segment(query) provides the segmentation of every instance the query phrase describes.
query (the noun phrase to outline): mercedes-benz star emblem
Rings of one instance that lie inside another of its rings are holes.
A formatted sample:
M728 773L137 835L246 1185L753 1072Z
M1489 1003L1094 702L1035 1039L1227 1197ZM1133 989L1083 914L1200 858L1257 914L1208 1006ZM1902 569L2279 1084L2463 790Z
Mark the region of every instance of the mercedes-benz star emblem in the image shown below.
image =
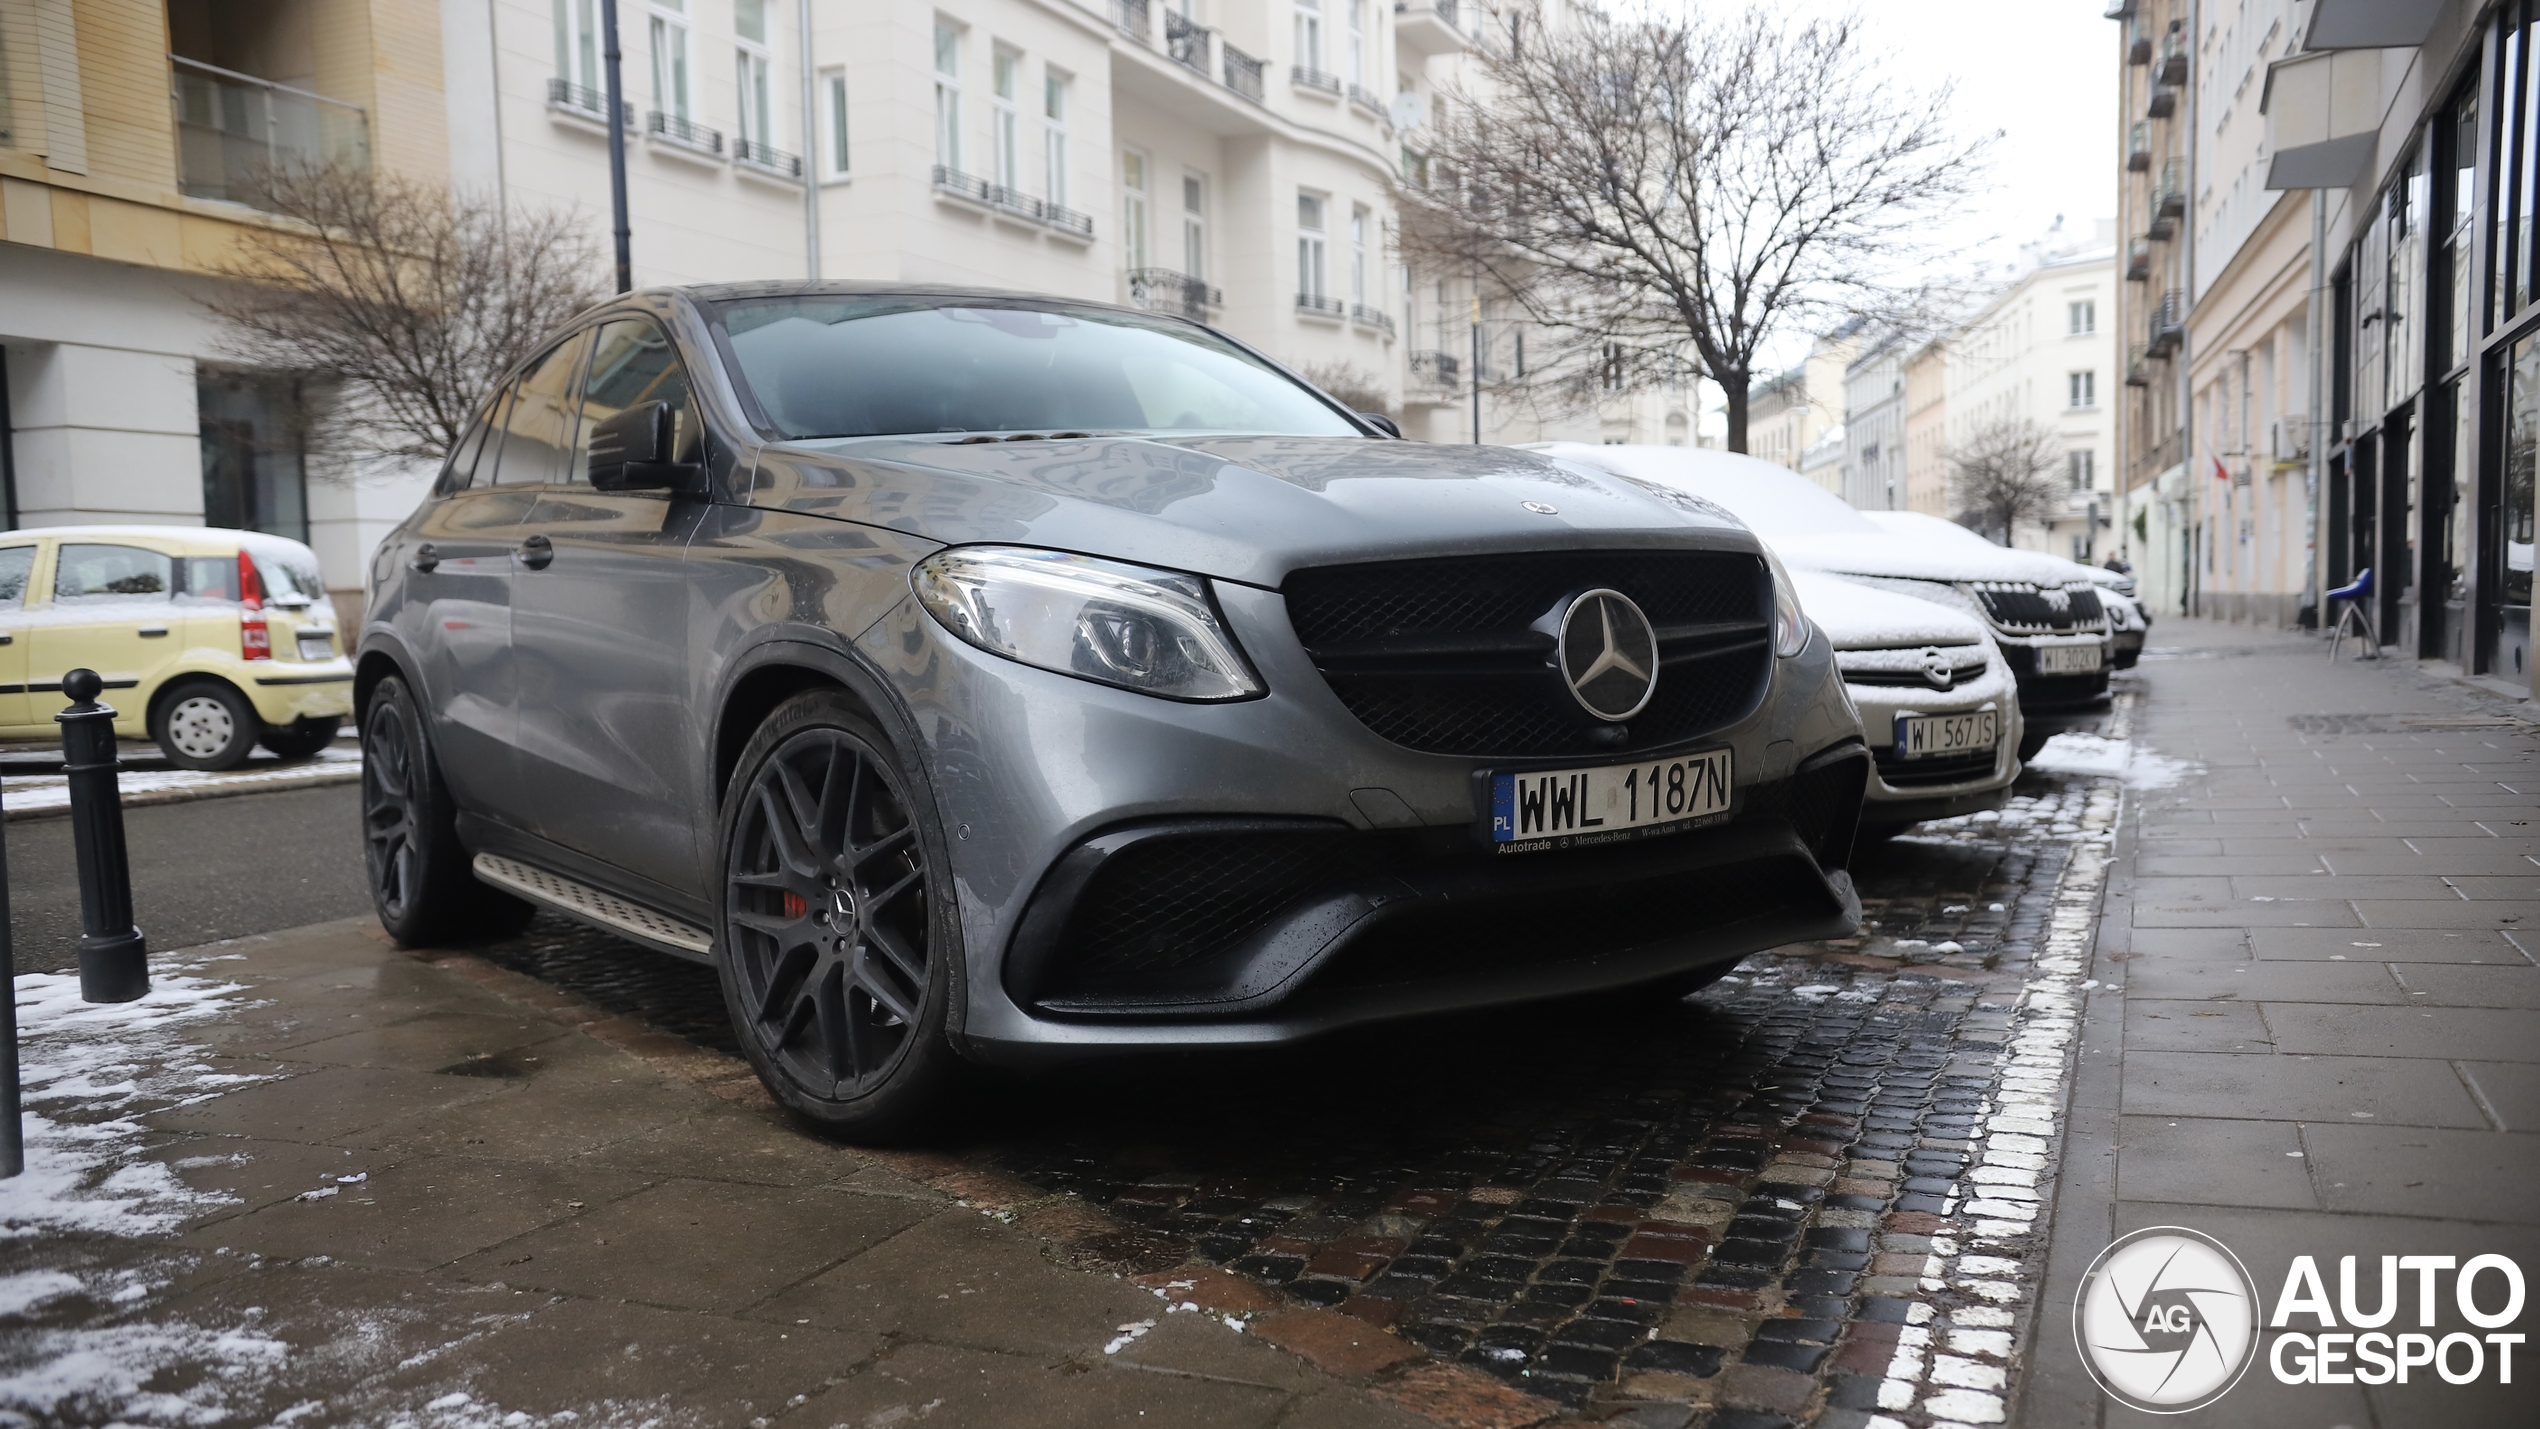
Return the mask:
M1642 610L1627 596L1610 589L1594 589L1576 596L1562 617L1556 651L1562 676L1576 701L1592 715L1612 723L1630 719L1648 704L1654 692L1658 661L1654 630Z

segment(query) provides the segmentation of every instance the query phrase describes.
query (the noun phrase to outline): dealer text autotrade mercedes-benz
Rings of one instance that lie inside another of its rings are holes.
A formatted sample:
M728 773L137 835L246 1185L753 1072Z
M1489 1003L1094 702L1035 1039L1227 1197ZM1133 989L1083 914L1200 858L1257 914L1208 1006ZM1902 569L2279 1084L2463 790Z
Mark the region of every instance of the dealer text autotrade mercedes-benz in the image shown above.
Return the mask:
M1019 1065L1098 1051L1285 1041L1372 1019L1627 988L1698 987L1752 950L1856 927L1847 862L1869 759L1829 652L1754 536L1703 499L1530 452L1407 443L1208 328L1166 316L1011 293L800 283L639 292L592 311L502 383L427 500L378 550L358 671L368 869L381 918L405 942L497 932L544 905L717 967L741 1045L784 1105L841 1133L884 1136L922 1123L964 1062Z

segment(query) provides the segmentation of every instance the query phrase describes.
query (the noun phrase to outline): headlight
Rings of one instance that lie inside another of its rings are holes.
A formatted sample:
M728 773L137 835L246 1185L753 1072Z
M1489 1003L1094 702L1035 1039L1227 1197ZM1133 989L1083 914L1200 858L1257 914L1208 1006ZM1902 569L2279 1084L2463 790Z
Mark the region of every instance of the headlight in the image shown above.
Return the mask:
M1030 665L1147 694L1192 701L1233 700L1259 695L1264 690L1213 611L1204 583L1196 577L1047 551L978 547L942 551L917 565L911 581L917 597L943 626L975 647Z
M1775 586L1774 649L1778 657L1787 658L1799 655L1808 642L1813 629L1799 603L1788 574L1778 559L1768 554Z

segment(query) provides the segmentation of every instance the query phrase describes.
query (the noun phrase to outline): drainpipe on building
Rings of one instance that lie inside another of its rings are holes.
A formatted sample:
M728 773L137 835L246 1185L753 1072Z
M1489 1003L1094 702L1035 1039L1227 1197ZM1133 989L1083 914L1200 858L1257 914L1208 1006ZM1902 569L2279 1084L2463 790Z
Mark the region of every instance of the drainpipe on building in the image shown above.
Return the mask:
M2198 80L2200 68L2195 41L2200 32L2201 0L2190 0L2186 33L2189 69L2185 98L2188 115L2186 152L2187 182L2185 212L2182 217L2183 288L2186 298L2177 366L2182 484L2187 530L2194 534L2183 544L2188 560L2182 591L2183 613L2192 616L2200 614L2201 570L2198 562L2202 520L2201 484L2193 462L2194 436L2192 389L2193 335L2192 316L2198 304L2196 257L2198 174L2201 139Z
M600 0L604 31L604 60L612 205L615 291L622 294L631 291L631 234L628 210L625 155L625 119L622 94L622 57L618 20L617 0Z
M2325 285L2326 190L2314 188L2310 248L2311 281L2307 317L2308 338L2309 436L2307 459L2308 507L2306 517L2309 557L2306 590L2314 616L2314 627L2323 626L2320 513L2325 483L2325 365L2322 350L2326 336Z
M801 0L798 4L802 111L802 176L805 192L806 278L815 282L821 277L820 200L816 71L814 62L812 0Z

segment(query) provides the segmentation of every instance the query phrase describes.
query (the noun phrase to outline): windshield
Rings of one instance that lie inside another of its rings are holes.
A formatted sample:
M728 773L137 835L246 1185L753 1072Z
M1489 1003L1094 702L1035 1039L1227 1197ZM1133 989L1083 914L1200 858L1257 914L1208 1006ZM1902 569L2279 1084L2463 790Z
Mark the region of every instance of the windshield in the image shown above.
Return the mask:
M1348 436L1364 435L1316 394L1199 327L1130 313L1059 305L1007 306L971 299L792 297L724 303L718 311L744 382L782 435L792 439L975 432L1155 431Z

